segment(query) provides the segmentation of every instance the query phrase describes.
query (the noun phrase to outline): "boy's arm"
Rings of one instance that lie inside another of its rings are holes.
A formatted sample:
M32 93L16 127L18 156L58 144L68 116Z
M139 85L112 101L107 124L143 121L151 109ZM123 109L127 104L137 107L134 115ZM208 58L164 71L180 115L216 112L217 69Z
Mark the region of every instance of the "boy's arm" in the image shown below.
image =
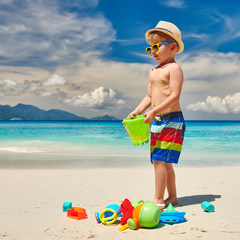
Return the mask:
M161 114L165 112L172 106L178 102L179 102L180 97L182 88L183 80L183 74L182 70L180 66L176 64L174 64L174 65L170 70L170 77L169 81L170 85L170 95L160 104L144 114L145 118L144 122L149 123L153 121L154 121L156 115L157 115Z
M135 110L128 115L128 117L134 118L136 116L141 114L147 109L151 106L151 84L149 80L148 84L148 88L146 96L144 97L140 103L135 109Z

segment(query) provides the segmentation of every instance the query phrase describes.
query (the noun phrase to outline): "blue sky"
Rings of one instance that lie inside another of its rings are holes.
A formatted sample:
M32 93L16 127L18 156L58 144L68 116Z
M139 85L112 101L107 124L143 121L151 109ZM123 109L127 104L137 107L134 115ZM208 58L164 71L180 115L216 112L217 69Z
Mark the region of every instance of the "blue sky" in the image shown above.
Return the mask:
M120 119L125 117L138 103L146 93L148 72L152 66L157 65L152 58L145 53L146 44L144 36L147 30L155 27L159 20L169 21L177 25L182 30L182 38L185 45L184 52L176 56L177 62L182 66L185 78L181 101L182 109L187 119L240 119L240 5L238 0L207 1L173 0L164 1L156 0L149 1L141 0L74 0L70 1L58 0L1 0L0 5L0 100L1 104L15 105L20 102L26 104L32 104L44 109L56 108L69 111L84 117L92 117L107 114L114 115Z

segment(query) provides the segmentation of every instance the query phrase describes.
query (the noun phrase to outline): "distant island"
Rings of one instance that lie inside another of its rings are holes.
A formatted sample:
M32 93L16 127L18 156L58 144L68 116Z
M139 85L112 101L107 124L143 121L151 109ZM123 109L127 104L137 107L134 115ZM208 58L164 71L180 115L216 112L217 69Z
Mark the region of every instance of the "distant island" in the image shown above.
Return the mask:
M78 116L69 112L57 109L51 109L47 111L41 109L35 106L31 105L26 105L20 103L13 107L12 107L8 105L0 105L0 120L6 121L10 120L35 121L78 121L97 120L108 121L112 121L119 120L113 116L106 115L92 118L90 119Z

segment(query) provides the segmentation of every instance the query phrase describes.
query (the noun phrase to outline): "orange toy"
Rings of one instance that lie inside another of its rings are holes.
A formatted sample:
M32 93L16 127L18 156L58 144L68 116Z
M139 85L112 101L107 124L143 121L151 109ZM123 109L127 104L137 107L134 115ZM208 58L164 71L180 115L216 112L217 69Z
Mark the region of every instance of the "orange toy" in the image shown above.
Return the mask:
M74 207L70 209L68 209L67 213L67 217L72 218L78 220L84 219L87 218L87 214L85 209L84 208Z
M139 222L140 210L141 212L142 206L143 206L145 202L143 202L143 203L136 207L133 211L132 218L128 219L127 222L128 226L133 230L134 230L140 227Z

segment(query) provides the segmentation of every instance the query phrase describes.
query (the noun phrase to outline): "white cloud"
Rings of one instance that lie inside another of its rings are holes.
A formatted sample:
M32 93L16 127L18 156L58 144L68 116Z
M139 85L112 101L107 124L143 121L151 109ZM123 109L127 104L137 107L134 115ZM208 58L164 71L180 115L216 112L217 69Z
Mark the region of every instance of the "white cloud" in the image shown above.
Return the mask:
M179 57L179 62L183 69L187 74L185 74L185 79L195 79L199 80L202 79L206 79L209 81L216 79L225 78L229 78L233 76L237 73L240 73L239 63L240 63L240 53L235 53L229 52L231 53L208 52L203 52L197 55L185 54Z
M63 102L66 103L77 106L94 107L103 107L106 105L110 105L121 104L125 103L124 101L120 99L121 100L116 99L116 92L112 89L107 89L103 87L99 87L90 93L86 93L82 95L78 95L67 99Z
M105 48L115 39L115 32L110 21L107 20L101 13L93 11L90 16L80 11L79 13L67 11L67 7L76 5L79 9L95 7L98 1L94 0L84 4L74 0L71 4L65 3L67 1L47 1L35 0L31 1L25 0L19 2L4 1L6 3L0 3L0 10L3 6L4 11L1 11L1 19L3 19L0 24L0 36L1 42L0 51L1 61L6 65L17 63L34 66L52 67L61 64L70 64L77 61L101 55L107 51Z
M179 56L177 61L181 66L183 70L185 79L184 81L182 94L181 101L183 108L191 103L199 102L205 99L209 96L220 96L233 95L236 91L236 89L240 89L240 83L239 79L240 73L240 54L235 53L204 52L198 55L186 54Z
M4 80L0 80L0 92L4 93L2 94L8 96L13 96L17 95L22 91L22 87L15 82L15 81L8 79L2 79Z
M13 34L21 32L26 32L27 30L26 26L22 24L11 24L13 25L0 26L0 31L4 32L8 34Z
M217 96L211 97L213 96L208 96L205 101L195 103L191 104L186 107L188 110L195 111L199 111L213 113L240 113L240 92L238 92L232 95L227 95L226 97L222 98L221 98Z
M47 87L50 86L64 86L66 83L66 79L62 76L60 76L56 74L53 75L45 80L42 85Z
M16 82L8 79L2 79L4 80L0 80L0 85L2 89L7 89L13 87L14 87L18 84Z
M37 96L40 96L48 99L47 102L50 99L56 102L62 102L65 98L66 100L67 93L58 88L64 87L66 80L62 77L57 75L53 75L53 76L45 80L46 81L42 84L41 85L41 81L35 81L25 80L22 82L17 82L13 80L8 79L4 79L0 80L0 92L2 96L3 96L5 100L9 100L9 97L12 98L12 96L16 96L17 103L19 102L19 98L21 95L21 102L24 102L25 97L27 99L32 98L32 99ZM51 87L51 91L48 90L49 85Z
M66 9L73 8L73 7L82 10L80 9L85 9L83 10L90 8L97 7L98 3L98 0L87 0L89 1L83 0L73 0L69 1L63 0L58 0L58 2L60 2L63 8Z
M163 4L169 7L178 8L185 8L186 6L185 7L185 2L182 0L167 0L169 1L164 1ZM161 2L162 4L162 1Z
M222 31L218 32L220 37L215 38L215 42L218 44L224 43L231 40L239 37L240 36L239 23L239 15L233 16L235 15L228 16L221 13L216 12L216 17L219 18L220 21L222 26Z
M52 96L53 93L49 91L45 91L47 92L43 92L42 91L41 96L45 97L49 97Z

